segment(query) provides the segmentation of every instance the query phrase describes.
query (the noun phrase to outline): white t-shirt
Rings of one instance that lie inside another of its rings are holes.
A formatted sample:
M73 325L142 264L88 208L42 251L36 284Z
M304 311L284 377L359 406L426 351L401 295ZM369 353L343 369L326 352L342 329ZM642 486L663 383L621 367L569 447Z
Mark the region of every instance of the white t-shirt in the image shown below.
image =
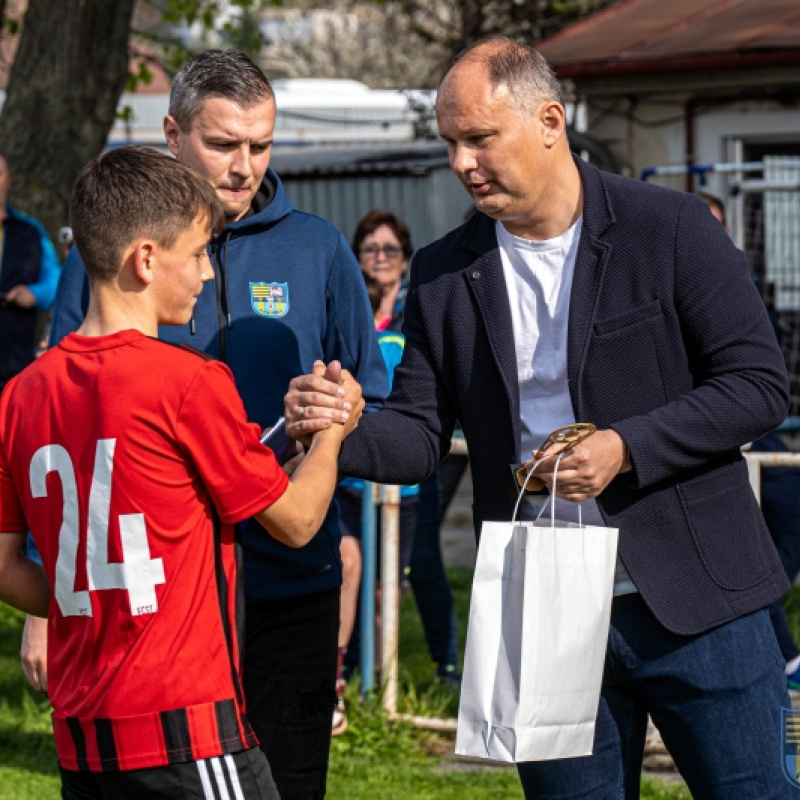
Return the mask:
M567 378L567 339L570 296L582 225L582 216L563 235L543 241L532 241L513 236L498 220L495 225L512 317L519 389L521 436L519 461L525 462L554 429L576 422L572 407ZM579 515L583 524L605 526L596 501L589 500L579 504L557 499L555 516L566 521L578 521ZM618 557L614 595L637 591ZM526 516L538 510L527 506Z

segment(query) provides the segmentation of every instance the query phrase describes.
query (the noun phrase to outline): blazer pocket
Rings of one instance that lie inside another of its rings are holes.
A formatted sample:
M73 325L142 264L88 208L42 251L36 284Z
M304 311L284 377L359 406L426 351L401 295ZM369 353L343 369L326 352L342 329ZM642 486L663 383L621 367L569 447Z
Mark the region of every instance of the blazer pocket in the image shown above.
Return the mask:
M622 330L626 330L636 325L653 321L663 316L660 299L656 299L646 304L629 309L623 313L606 319L598 320L594 323L594 331L597 336L605 336Z
M663 372L668 355L674 346L669 339L665 316L659 299L612 317L594 321L580 381L583 388L584 413L589 421L605 426L612 422L648 413L668 402L670 391L675 392L665 379Z
M770 572L770 565L764 549L771 546L757 502L750 488L746 466L743 461L735 461L677 486L684 502L687 520L694 541L706 570L714 582L723 589L735 591L749 589L764 580Z

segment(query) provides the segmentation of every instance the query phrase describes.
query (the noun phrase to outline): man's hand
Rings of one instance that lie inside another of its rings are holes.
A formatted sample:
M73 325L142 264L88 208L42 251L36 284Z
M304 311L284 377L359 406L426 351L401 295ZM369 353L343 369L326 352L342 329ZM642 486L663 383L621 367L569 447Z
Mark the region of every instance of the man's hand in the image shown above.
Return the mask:
M613 430L597 431L564 455L559 464L556 485L556 496L562 499L577 502L597 497L616 476L627 467L627 448L621 437ZM556 464L556 458L544 460L533 473L542 480L552 492L553 474Z
M32 291L25 285L17 285L8 291L5 298L6 303L13 304L25 309L35 308L36 302L36 298Z
M349 420L353 405L347 394L346 386L340 384L342 377L341 365L335 361L326 367L322 361L316 361L311 375L298 376L290 382L289 390L285 396L285 414L287 434L307 444L312 434L325 429L335 422L344 424ZM359 385L358 392L358 399L362 398Z
M20 653L23 671L30 685L37 691L46 695L48 691L46 658L47 652L47 619L33 616L27 616L24 628Z
M344 425L344 435L345 437L356 428L361 417L365 406L365 402L362 396L362 387L347 370L341 369L337 362L332 362L337 365L340 374L338 379L339 387L345 389L345 402L349 407L348 418Z

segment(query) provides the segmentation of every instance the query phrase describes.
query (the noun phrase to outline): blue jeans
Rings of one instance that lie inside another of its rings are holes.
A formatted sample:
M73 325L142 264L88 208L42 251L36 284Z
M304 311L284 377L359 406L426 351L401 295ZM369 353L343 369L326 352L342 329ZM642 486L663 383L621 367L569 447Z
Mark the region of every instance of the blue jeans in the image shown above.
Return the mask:
M617 597L614 601L593 756L517 765L526 800L638 800L648 712L653 720L695 800L755 800L800 799L800 792L782 775L782 707L790 708L784 673L784 663L766 610L761 610L698 636L682 636L669 632L658 623L638 594Z

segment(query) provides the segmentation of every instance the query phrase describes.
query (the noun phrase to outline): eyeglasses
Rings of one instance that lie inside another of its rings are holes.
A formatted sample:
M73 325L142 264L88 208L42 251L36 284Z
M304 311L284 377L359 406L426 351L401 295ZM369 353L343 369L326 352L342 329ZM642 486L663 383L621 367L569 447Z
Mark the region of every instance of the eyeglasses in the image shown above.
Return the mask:
M400 257L402 251L400 247L396 245L389 244L381 246L373 244L360 247L360 253L362 257L371 258L377 258L382 251L388 259Z

